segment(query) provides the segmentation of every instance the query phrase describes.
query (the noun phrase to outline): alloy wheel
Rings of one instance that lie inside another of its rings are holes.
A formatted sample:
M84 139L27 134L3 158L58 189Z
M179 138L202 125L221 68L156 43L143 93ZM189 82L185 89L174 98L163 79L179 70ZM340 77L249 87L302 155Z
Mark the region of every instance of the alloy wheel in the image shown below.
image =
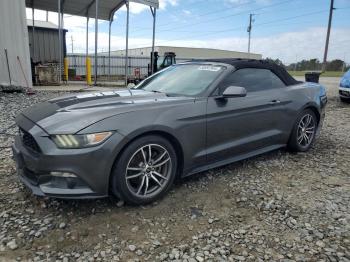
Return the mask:
M168 151L162 146L158 144L148 144L139 148L131 157L127 165L125 176L127 187L131 193L139 198L147 198L155 196L163 190L167 185L171 175L172 169L172 162Z
M298 126L297 137L297 141L300 146L304 148L309 147L312 142L315 135L316 128L316 124L313 116L309 114L305 114L301 119Z

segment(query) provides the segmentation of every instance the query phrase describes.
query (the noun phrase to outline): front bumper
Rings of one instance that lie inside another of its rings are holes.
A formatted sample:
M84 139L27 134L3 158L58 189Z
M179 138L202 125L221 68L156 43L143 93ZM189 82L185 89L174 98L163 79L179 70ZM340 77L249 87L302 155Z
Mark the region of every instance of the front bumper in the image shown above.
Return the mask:
M21 137L17 136L12 147L13 155L17 168L17 172L20 179L35 195L69 199L99 198L108 196L109 192L109 176L117 153L118 143L124 138L118 133L113 134L106 142L99 146L95 147L80 149L58 149L48 136L39 127L34 126L29 132L35 137L40 147L42 152L35 152L23 144ZM76 177L61 177L53 176L50 172L64 172L76 175Z
M339 93L340 97L348 99L350 99L350 88L346 88L340 87L339 89Z

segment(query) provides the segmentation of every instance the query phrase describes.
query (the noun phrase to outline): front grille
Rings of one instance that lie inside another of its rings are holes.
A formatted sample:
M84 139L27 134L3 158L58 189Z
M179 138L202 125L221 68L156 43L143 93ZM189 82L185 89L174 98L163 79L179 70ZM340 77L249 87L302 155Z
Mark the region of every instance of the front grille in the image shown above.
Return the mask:
M20 134L23 144L28 148L36 152L41 152L41 150L39 146L32 135L26 131L22 129L20 129Z
M349 97L350 97L350 91L346 91L340 90L339 93L344 96Z

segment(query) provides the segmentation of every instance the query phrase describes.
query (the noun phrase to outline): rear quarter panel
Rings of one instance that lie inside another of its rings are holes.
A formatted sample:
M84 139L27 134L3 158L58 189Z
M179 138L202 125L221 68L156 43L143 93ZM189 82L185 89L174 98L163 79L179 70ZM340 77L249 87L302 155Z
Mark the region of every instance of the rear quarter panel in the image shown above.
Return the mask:
M317 110L319 116L322 115L321 108L321 102L320 97L323 92L325 93L324 87L319 84L307 82L304 82L299 84L286 87L286 93L290 100L290 103L286 105L286 109L288 113L289 117L289 130L291 131L294 124L299 114L306 108L311 107Z

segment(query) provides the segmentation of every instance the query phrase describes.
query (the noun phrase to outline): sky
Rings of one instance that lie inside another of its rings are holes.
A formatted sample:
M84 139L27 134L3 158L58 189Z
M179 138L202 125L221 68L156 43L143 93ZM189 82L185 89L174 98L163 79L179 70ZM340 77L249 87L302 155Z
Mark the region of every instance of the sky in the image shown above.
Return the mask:
M261 54L265 57L278 58L287 64L304 59L317 58L322 61L324 50L328 20L330 0L160 0L160 7L157 11L156 28L156 40L155 45L166 46L203 47L246 52L248 47L248 36L247 29L249 21L249 14L254 14L253 19L251 46L251 52ZM350 63L350 0L335 0L331 33L328 56L328 60L338 58ZM151 46L152 36L152 17L149 7L131 2L130 15L129 48ZM64 15L64 27L68 30L67 37L67 47L68 53L72 52L72 37L74 53L85 53L86 47L86 18L68 15ZM125 49L126 8L122 8L115 14L112 26L111 50ZM98 21L99 28L98 43L98 52L108 52L108 21ZM90 19L89 26L89 52L94 52L94 19ZM46 12L35 10L35 20L46 20ZM57 13L49 12L49 21L58 24ZM27 8L27 18L32 19L31 10Z

